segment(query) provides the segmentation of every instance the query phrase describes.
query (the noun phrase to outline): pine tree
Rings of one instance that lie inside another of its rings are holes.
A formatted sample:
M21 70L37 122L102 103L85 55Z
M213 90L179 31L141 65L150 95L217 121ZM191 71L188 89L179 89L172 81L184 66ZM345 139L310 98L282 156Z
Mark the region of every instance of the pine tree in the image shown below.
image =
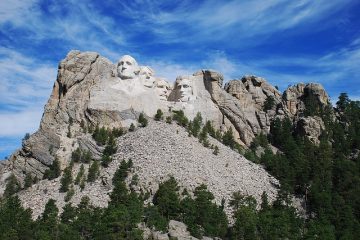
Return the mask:
M92 155L90 151L91 150L86 150L88 151L83 151L82 153L81 162L86 163L90 163L92 159Z
M97 161L93 161L93 162L89 168L87 180L87 182L93 182L97 179L99 172L99 165Z
M140 127L146 127L148 124L148 120L145 118L144 113L140 113L139 118L138 116L138 121L140 125Z
M31 173L26 173L24 181L24 189L29 189L27 188L31 187L34 182L33 178L32 177Z
M216 146L215 145L213 153L214 155L218 155L219 153L219 148L220 147Z
M235 140L233 136L233 131L231 127L230 127L228 131L226 131L224 135L222 137L222 141L224 145L228 146L232 149L234 149L235 145Z
M74 185L79 185L85 173L84 165L82 163L79 170L79 171L77 175L74 183L76 184Z
M187 117L185 115L183 111L184 110L181 110L177 111L172 111L174 112L173 116L173 120L174 120L181 126L186 127L188 125L189 121Z
M19 182L15 176L16 175L12 174L7 178L6 183L7 181L6 186L4 193L4 197L6 198L9 197L13 195L19 191L20 191L21 187L20 183Z
M157 121L159 121L163 119L163 113L161 109L158 109L156 115L155 113L154 119Z
M108 140L108 142L103 152L103 155L110 156L114 154L114 152L115 154L117 149L115 139L113 136L110 136Z
M106 168L108 167L112 160L112 157L108 155L103 155L101 159L101 165Z
M166 119L166 123L171 124L172 122L172 117L171 116L167 116Z
M85 184L85 180L86 181L85 177L83 177L80 182L79 186L82 192L82 190L84 190L86 182Z
M265 111L265 112L269 110L273 109L273 108L275 105L275 100L273 96L268 96L265 101L263 107L263 111Z
M179 188L175 178L171 177L170 178L170 179L160 184L158 190L155 194L153 200L154 206L155 204L158 208L160 213L164 216L169 220L172 219L176 219L179 214L180 207L180 203L179 194L178 195Z
M68 224L75 219L76 215L76 211L75 207L72 206L71 203L67 203L64 207L61 216L61 222L67 224Z
M37 228L35 233L36 239L55 239L57 238L59 234L58 223L58 213L59 211L56 205L56 203L54 199L50 199L45 206L45 207L44 211L42 215L38 220Z
M75 193L75 191L72 184L69 188L69 189L66 194L64 198L65 203L66 202L69 202L74 195Z
M208 236L219 237L223 238L226 234L228 226L227 218L225 212L221 208L221 207L212 202L214 198L213 194L208 191L206 186L203 184L196 188L194 194L195 198L195 202L196 212L195 210L196 222L197 224L201 225L204 230L204 235Z
M131 123L129 128L129 132L133 132L135 129L135 125L132 123Z
M350 102L350 100L347 93L341 93L339 97L339 99L336 103L337 108L341 111L344 111L349 104Z
M7 239L11 240L16 239L35 239L33 235L33 227L34 225L31 218L31 210L27 209L26 210L22 207L21 202L18 196L13 196L1 201L0 206L0 239Z
M80 148L79 147L73 152L72 153L71 157L72 161L77 162L83 161L82 160L82 152Z
M199 141L203 143L203 144L208 143L208 131L206 127L204 126L201 131L198 137L199 137Z
M204 126L211 137L216 138L216 132L214 128L211 123L212 122L208 120L205 125L206 126Z
M168 220L161 214L157 206L149 206L147 207L146 207L144 212L145 214L145 222L148 227L154 227L156 230L166 232L168 224Z
M61 183L60 192L67 192L69 189L70 184L71 184L73 179L72 178L72 168L70 167L68 167L64 169L63 175L60 181Z
M56 178L60 176L61 172L60 165L60 163L57 157L56 156L52 164L52 165L49 166L49 169L46 170L44 174L43 179L46 179L51 180Z
M198 137L198 135L201 129L202 121L202 117L200 113L198 112L192 122L191 126L191 128L189 123L189 130L194 137Z

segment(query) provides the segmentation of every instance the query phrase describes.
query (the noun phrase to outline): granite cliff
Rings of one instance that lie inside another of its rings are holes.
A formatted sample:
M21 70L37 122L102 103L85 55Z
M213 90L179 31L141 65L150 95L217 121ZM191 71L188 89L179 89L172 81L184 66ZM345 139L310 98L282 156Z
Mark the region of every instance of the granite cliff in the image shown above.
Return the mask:
M135 59L127 55L123 57L115 64L96 53L72 51L59 63L58 74L51 95L45 107L39 130L24 141L22 147L11 155L9 159L0 164L0 195L4 191L7 179L12 173L23 185L26 174L30 174L40 179L56 158L60 161L62 170L69 165L72 153L78 148L90 151L95 160L99 160L104 148L98 146L84 128L93 126L128 129L132 124L136 125L140 112L151 120L159 108L169 117L173 111L183 110L188 119L193 119L200 112L204 122L210 121L214 127L224 133L231 128L237 143L245 149L250 146L254 138L262 133L269 134L272 119L288 117L296 128L316 144L324 126L321 119L305 115L310 103L316 106L326 106L330 104L328 95L320 84L299 84L290 87L282 94L264 79L256 76L245 76L236 80L227 81L225 85L222 74L212 70L202 70L187 76L179 76L173 84L156 76L154 70L147 66L139 66ZM202 146L196 138L187 136L187 132L180 126L150 120L149 126L124 135L116 140L117 150L109 167L101 169L98 180L86 186L84 192L77 188L72 203L79 203L81 196L88 194L93 205L106 206L112 187L109 182L121 160L132 158L134 163L133 173L139 176L138 190L155 192L159 183L172 174L179 182L181 187L192 190L201 183L205 183L214 194L216 202L220 204L223 198L227 201L233 192L240 191L258 199L265 190L272 201L276 196L278 181L267 173L264 168L247 160L242 156L214 139L210 138L210 143L219 147L219 155L214 155L211 150ZM60 184L59 179L41 181L30 188L19 193L24 205L31 208L35 217L41 213L47 200L54 197L60 207L64 205L64 193L59 193ZM74 176L79 170L79 166L74 166Z

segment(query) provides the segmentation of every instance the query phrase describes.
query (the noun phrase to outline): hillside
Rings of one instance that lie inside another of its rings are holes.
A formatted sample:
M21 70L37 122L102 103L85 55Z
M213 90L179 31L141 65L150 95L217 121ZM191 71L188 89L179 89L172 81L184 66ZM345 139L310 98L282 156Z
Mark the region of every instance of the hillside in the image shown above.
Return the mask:
M200 70L190 75L179 76L173 84L157 76L149 66L140 66L135 59L127 54L115 64L97 53L72 51L60 63L52 93L45 107L39 130L24 139L21 148L0 164L0 227L1 237L12 239L12 234L30 239L53 239L52 229L57 229L56 239L130 239L197 239L219 238L226 239L355 239L359 237L360 187L360 105L358 101L351 101L345 93L341 94L335 108L331 105L329 96L321 85L316 83L298 84L288 87L282 94L264 79L256 76L247 76L224 83L223 75L213 70Z
M223 198L228 203L233 192L239 191L246 195L254 196L260 203L262 193L266 192L272 202L276 197L278 181L272 177L259 165L253 163L216 140L211 138L210 143L219 146L219 155L214 155L212 149L206 148L195 138L189 135L187 131L175 123L170 124L151 121L147 127L138 129L134 132L130 132L117 139L117 151L113 156L113 160L107 168L101 168L98 179L93 183L87 184L82 192L77 185L71 202L77 205L83 196L89 196L93 206L106 207L112 187L111 180L122 160L132 159L134 166L128 180L129 185L133 174L138 175L138 183L135 187L138 191L151 192L151 198L157 190L159 184L172 176L178 181L180 186L192 192L202 184L207 185L209 190L214 194L216 202L220 205ZM64 198L66 194L59 191L61 185L60 178L52 180L43 180L19 194L24 206L31 209L35 219L40 215L49 199L56 199L58 207L63 207L65 203ZM91 141L96 144L89 134L79 137L80 141ZM72 176L76 176L79 170L79 164L75 164Z

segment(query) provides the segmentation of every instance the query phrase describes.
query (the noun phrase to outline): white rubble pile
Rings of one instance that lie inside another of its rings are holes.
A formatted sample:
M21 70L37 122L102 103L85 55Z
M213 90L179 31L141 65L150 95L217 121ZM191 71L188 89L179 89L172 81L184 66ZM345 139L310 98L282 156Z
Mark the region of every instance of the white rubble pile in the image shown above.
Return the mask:
M271 202L276 198L278 181L264 170L261 166L251 162L214 139L210 139L210 143L219 147L219 155L214 155L212 149L206 148L195 137L190 137L185 129L174 123L170 124L159 122L151 121L147 127L138 129L134 132L130 132L117 139L118 150L108 168L101 168L99 177L95 183L87 183L85 189L81 192L79 187L75 185L75 194L70 202L78 204L83 196L89 196L91 204L100 207L106 207L112 187L111 180L121 161L132 159L134 166L132 171L127 180L129 185L134 174L138 176L139 181L135 189L139 190L148 191L153 195L158 190L158 184L173 176L178 182L182 189L186 188L190 192L201 184L206 184L209 190L214 194L216 203L220 205L223 198L226 203L226 211L230 218L231 212L227 205L233 192L239 191L244 194L254 196L260 204L262 194L265 190ZM24 206L32 209L34 219L41 214L47 201L51 198L55 199L60 208L65 205L64 199L65 193L59 193L60 183L60 178L51 181L43 180L29 189L18 193ZM73 178L75 178L79 168L77 163L73 172Z

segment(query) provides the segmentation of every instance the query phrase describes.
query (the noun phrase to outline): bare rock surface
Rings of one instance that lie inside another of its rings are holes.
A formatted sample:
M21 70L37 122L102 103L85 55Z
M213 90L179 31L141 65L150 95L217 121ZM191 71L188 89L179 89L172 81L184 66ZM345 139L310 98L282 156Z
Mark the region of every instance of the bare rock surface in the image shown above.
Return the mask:
M284 109L289 115L293 117L303 113L305 109L305 105L304 101L309 98L311 98L311 102L320 106L325 106L330 103L330 99L328 95L321 84L316 83L312 83L304 84L303 82L287 88L283 94L283 99Z
M302 117L298 120L297 125L297 132L301 135L306 136L309 140L318 145L320 143L319 138L325 128L325 126L321 118L317 116L312 117L308 116L310 117Z

